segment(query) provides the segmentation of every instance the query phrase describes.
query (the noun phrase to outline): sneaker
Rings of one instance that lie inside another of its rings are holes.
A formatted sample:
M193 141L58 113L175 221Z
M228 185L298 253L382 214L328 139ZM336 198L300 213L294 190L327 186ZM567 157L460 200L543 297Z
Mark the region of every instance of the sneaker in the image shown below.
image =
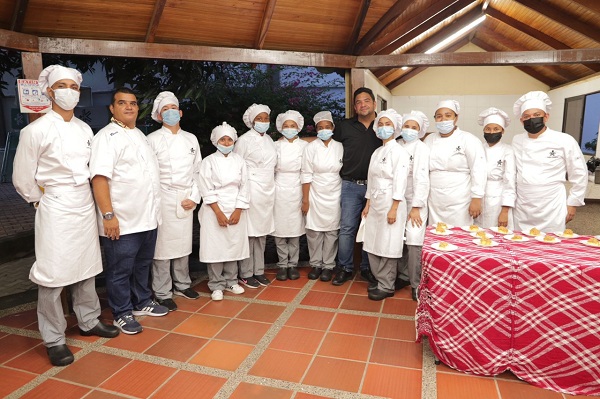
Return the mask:
M166 307L161 305L154 301L150 301L148 304L141 309L137 310L134 309L132 312L134 316L163 316L169 313L169 309Z
M199 293L190 288L185 289L181 291L179 290L175 290L172 292L176 295L184 297L188 299L196 299L199 297Z
M269 285L272 282L267 278L266 278L264 274L262 275L255 275L253 276L254 278L260 285L265 286Z
M142 332L143 328L135 319L132 314L127 314L123 315L117 319L113 321L113 325L120 329L123 333L131 335L136 334Z
M211 293L211 297L213 301L219 301L223 300L223 291L221 290L216 290Z
M244 288L242 287L238 284L234 284L234 285L225 288L225 290L232 293L237 295L241 294L245 292Z
M168 298L162 299L156 298L156 302L162 306L166 307L169 311L173 311L177 310L177 305L173 300L172 298Z
M253 288L254 289L259 288L260 284L253 276L246 278L239 278L239 283L244 285L249 288Z

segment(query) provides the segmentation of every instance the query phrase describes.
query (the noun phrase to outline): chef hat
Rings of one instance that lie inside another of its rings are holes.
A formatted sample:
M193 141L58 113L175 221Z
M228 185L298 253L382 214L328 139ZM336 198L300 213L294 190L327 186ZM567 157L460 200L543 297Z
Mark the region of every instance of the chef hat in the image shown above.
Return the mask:
M163 91L158 95L154 101L151 116L154 121L160 122L158 116L163 107L167 105L174 104L179 108L179 102L176 96L172 92L168 91Z
M429 127L429 121L426 115L422 111L411 110L410 114L404 114L402 118L403 120L403 125L406 121L411 120L415 121L420 125L419 138L424 137Z
M513 111L516 116L520 117L526 111L530 109L540 109L547 113L549 112L551 108L552 102L549 97L545 92L539 91L531 91L519 98L515 103L513 107Z
M47 88L52 86L53 84L62 79L69 79L75 81L79 87L82 82L83 78L81 73L75 69L66 67L59 65L50 65L43 70L40 74L38 80L40 88L43 94L47 95Z
M484 127L491 123L499 124L503 129L507 127L510 123L510 119L506 112L503 111L494 107L490 107L479 114L478 120L478 124Z
M261 104L252 104L245 112L243 115L243 120L248 128L252 128L254 120L259 114L265 112L270 115L271 110L268 106Z
M313 120L315 124L315 128L318 123L322 121L329 121L335 126L332 115L330 111L321 111L314 115Z
M297 111L293 110L289 110L284 113L279 114L276 119L276 126L277 130L281 133L284 122L290 120L296 122L300 131L304 125L304 119L302 115Z
M379 112L376 117L373 125L375 130L378 128L378 124L381 118L385 117L391 120L395 130L393 138L397 138L400 135L402 127L402 116L393 109L387 109L387 110Z
M460 112L460 106L458 101L454 100L442 100L437 104L436 111L440 109L441 108L448 108L455 112L457 116Z
M223 136L227 136L231 138L235 142L238 138L236 130L231 126L225 122L221 123L223 124L214 128L211 133L210 139L213 144L216 148L218 142Z

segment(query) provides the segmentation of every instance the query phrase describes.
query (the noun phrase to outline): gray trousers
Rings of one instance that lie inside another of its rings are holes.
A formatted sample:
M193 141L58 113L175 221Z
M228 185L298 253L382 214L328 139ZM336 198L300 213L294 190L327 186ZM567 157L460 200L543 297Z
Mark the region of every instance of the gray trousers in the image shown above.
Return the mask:
M162 299L172 298L172 291L173 287L179 291L182 291L190 287L191 283L191 279L189 275L189 256L185 256L171 260L160 260L154 259L152 265L152 288L157 298Z
M60 296L64 287L52 287L38 286L38 299L37 310L39 330L46 348L65 344L65 331L67 324L64 315ZM73 303L73 309L77 318L79 327L85 331L90 330L96 326L99 321L98 318L101 313L100 303L95 288L95 277L91 277L87 279L71 285L71 291Z
M274 237L279 261L278 260L277 266L281 268L297 267L299 258L299 245L300 237L291 237L287 238L279 237Z
M405 280L410 281L411 287L417 289L421 280L422 263L421 265L422 246L407 245L408 251L408 256L404 256L398 260L398 276Z
M338 249L338 244L339 230L327 231L317 231L306 229L306 234L310 259L309 262L311 267L328 269L332 270L335 266L335 259Z
M238 283L238 261L229 261L227 262L207 263L207 270L209 278L208 286L211 291L219 290L223 290Z
M262 236L260 237L248 237L249 241L249 258L247 258L238 262L239 268L239 276L242 278L247 278L256 275L264 275L264 256L266 241L266 236Z
M387 292L395 292L395 281L397 274L398 258L390 258L382 257L368 253L371 272L378 281L378 289Z

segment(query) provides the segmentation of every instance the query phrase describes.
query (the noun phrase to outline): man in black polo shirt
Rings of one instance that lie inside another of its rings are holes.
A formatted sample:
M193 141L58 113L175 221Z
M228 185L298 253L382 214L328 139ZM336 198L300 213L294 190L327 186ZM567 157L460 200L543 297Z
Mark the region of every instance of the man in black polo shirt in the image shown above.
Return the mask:
M344 149L343 164L340 174L342 179L341 206L341 221L339 237L338 262L341 269L332 281L333 285L342 285L348 280L352 278L353 268L353 251L358 227L360 223L361 213L366 203L365 195L367 186L366 182L371 155L381 144L381 140L377 138L373 126L376 115L375 110L376 105L374 95L371 89L361 87L354 92L353 101L356 116L338 123L335 128L333 139L342 143ZM362 277L371 283L376 281L370 270L367 254L362 250L362 259L360 267Z

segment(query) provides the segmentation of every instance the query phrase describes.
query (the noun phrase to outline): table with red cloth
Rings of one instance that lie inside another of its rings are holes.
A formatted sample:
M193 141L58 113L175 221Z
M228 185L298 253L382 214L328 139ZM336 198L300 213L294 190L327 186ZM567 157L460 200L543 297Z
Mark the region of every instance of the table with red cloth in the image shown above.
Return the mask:
M442 362L460 371L482 375L497 375L508 369L519 378L536 386L570 394L600 395L600 249L583 245L580 241L591 237L585 236L568 239L552 244L540 242L532 238L526 242L513 242L487 229L499 245L492 247L482 247L475 244L470 233L454 226L449 236L434 235L430 227L427 232L422 253L422 274L417 312L417 330L419 338L427 336L434 354ZM443 241L456 245L457 249L453 251L435 250L431 245Z

